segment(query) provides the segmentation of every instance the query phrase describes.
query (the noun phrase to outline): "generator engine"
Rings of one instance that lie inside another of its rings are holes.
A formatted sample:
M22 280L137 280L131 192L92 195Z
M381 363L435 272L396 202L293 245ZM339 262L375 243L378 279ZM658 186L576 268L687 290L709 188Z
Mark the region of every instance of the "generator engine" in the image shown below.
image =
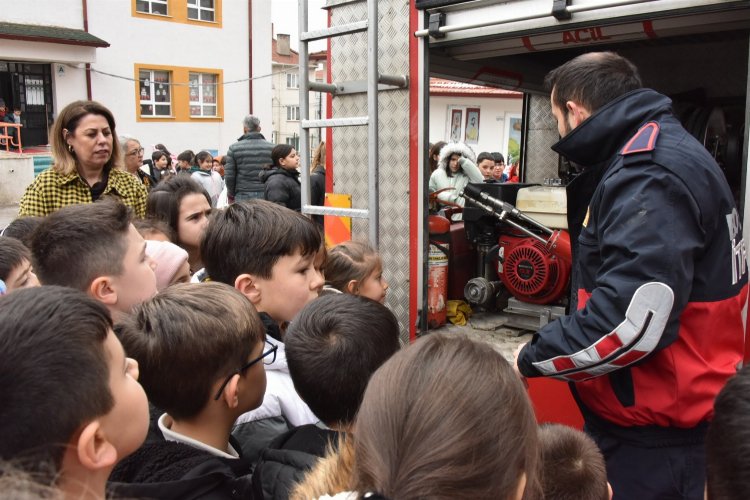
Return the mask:
M559 257L544 244L535 238L508 234L504 234L499 237L500 252L503 257L498 263L498 275L503 284L512 295L522 301L534 304L547 304L557 302L566 294L571 267L570 262Z
M534 185L485 183L468 185L463 193L466 204L463 215L467 238L476 246L480 263L477 270L477 276L467 283L464 291L466 299L475 306L492 309L501 295L510 295L505 312L515 315L514 321L522 328L536 328L564 314L571 271L571 251L568 231L549 227L566 227L564 208L561 213L545 213L545 204L559 205L560 195L564 203L564 188L548 188ZM515 207L516 200L521 205L528 206L530 211L538 220Z

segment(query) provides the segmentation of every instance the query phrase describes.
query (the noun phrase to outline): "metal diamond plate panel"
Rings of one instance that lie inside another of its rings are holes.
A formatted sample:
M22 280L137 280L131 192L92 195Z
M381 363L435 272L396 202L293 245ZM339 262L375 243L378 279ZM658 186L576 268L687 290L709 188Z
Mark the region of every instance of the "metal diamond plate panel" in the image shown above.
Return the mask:
M380 251L384 264L384 275L390 286L386 304L399 320L403 340L408 338L409 214L408 195L409 171L408 159L409 147L409 89L384 91L379 94L379 151ZM367 208L368 198L367 175L367 127L335 128L333 135L334 192L352 194L354 208ZM407 0L385 0L378 2L379 19L388 19L388 23L379 22L379 72L386 74L408 74L409 36L409 5ZM361 33L332 39L331 44L331 69L334 82L367 79L367 33ZM335 96L332 109L333 117L361 116L367 114L367 94ZM331 6L331 26L367 19L367 3L363 2ZM367 221L354 219L353 224L353 238L367 240Z
M527 143L526 164L526 182L540 183L549 178L558 178L558 155L549 148L560 139L556 122L551 112L549 98L545 96L532 95L529 108L528 124L529 132L529 139Z

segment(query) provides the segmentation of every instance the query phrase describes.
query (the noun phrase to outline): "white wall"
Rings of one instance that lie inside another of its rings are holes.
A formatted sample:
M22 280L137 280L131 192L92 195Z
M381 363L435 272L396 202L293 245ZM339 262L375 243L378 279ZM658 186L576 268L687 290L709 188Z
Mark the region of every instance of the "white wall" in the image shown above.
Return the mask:
M91 63L96 61L96 48L64 44L47 43L16 40L9 40L3 39L0 43L0 59L6 60L44 62L62 62L72 64L76 64Z
M7 155L3 150L0 154L0 204L12 204L19 203L22 196L27 186L33 182L34 176L34 170L33 157L29 155L12 153Z
M0 19L4 22L40 25L59 26L77 29L83 29L82 4L81 0L7 0L2 3L2 13ZM97 3L113 3L120 0L97 0ZM3 45L7 42L3 39ZM89 2L89 7L93 2Z
M62 64L52 64L52 88L54 108L53 116L56 117L58 111L68 103L77 100L83 100L87 99L87 95L85 73L83 69Z
M449 108L453 106L480 108L480 116L478 144L470 146L477 155L481 152L500 152L507 158L507 147L504 143L506 136L505 126L507 113L520 115L522 111L522 99L516 98L481 97L456 97L430 96L429 101L429 142L434 143L448 140L447 125L450 119ZM466 117L464 112L463 119L464 123ZM464 136L462 131L462 141Z
M146 159L150 156L152 144L164 143L174 155L186 149L213 149L223 153L242 133L242 120L249 110L249 83L248 8L246 2L222 1L222 28L209 27L133 17L131 13L131 3L126 1L89 2L89 32L111 43L109 48L98 49L97 63L91 66L96 70L124 77L120 78L92 72L92 97L111 108L117 120L117 133L133 135L138 138L146 149ZM224 86L223 121L189 122L137 121L134 63L217 69L223 70L223 81L246 80ZM266 51L254 35L254 67L257 74L270 74L270 43ZM270 81L266 78L253 83L255 111L263 120L270 121L270 112L263 116L264 101L270 102L270 95L264 98L262 81ZM254 25L263 22L254 11ZM263 70L263 60L267 63Z
M253 10L252 15L253 61L253 74L255 78L253 82L253 114L260 118L262 131L268 140L270 141L272 117L272 79L270 75L272 71L271 59L272 49L271 14L271 0L259 1L252 1ZM247 61L247 55L242 60L239 51L231 50L223 50L238 61ZM236 0L225 0L222 5L226 6L231 3L234 7L244 3L244 10L247 11L247 2ZM227 12L225 9L224 23L225 29L235 18L226 16ZM244 43L246 55L247 53L247 36L242 40L226 47L233 47L237 43ZM238 132L242 133L242 128L240 123ZM246 11L243 19L248 19ZM225 109L227 102L225 97ZM246 69L248 64L244 63Z

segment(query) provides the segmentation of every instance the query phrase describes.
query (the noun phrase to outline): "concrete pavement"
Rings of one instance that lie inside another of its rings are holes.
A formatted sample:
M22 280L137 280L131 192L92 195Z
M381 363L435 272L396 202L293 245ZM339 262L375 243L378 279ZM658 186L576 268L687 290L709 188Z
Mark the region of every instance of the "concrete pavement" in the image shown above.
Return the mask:
M18 205L2 205L0 208L0 229L5 228L10 222L16 218L18 213L19 207Z

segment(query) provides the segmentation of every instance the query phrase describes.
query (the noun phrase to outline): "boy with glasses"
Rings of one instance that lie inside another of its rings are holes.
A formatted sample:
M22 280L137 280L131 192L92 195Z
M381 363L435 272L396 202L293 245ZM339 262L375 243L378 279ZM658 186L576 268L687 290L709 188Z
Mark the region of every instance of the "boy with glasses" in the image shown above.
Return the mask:
M158 419L159 436L149 440L112 474L110 488L115 497L152 498L251 498L251 463L242 456L240 446L230 436L230 430L238 416L259 406L263 400L266 383L264 364L275 360L276 347L265 342L264 327L252 303L231 287L218 283L176 284L139 307L118 329L118 334L127 350L139 363L142 384L151 403L166 412Z

